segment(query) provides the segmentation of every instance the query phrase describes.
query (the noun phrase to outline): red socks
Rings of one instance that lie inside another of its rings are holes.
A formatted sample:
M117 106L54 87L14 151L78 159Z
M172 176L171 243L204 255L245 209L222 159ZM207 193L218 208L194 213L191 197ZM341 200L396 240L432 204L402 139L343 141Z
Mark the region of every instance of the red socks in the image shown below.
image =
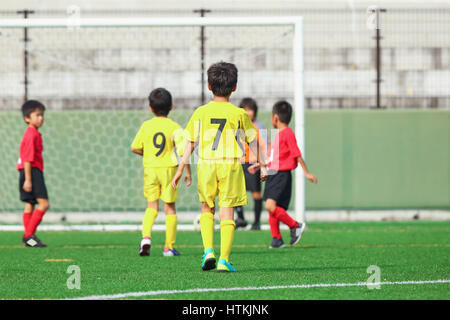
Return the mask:
M281 239L281 235L279 227L279 223L280 221L287 225L290 229L294 228L298 226L298 223L293 219L289 216L285 209L281 208L283 207L276 206L275 210L273 212L269 212L269 223L271 231L272 237L275 238Z
M281 239L282 237L280 231L279 224L279 220L274 216L273 212L271 213L269 213L269 217L268 220L272 237L273 238Z
M25 237L30 237L34 235L38 226L42 220L42 218L46 211L42 211L36 208L29 218L29 222L27 224L25 228ZM25 216L24 218L24 225L25 223Z
M25 230L25 234L27 234L27 228L32 215L32 212L23 212L22 218L23 222L24 230Z

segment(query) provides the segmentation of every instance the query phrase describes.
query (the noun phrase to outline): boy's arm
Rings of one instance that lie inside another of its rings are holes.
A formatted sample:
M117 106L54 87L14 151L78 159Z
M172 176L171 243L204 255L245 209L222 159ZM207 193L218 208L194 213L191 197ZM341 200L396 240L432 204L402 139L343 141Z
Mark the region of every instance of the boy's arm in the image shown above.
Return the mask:
M31 162L24 162L24 167L25 181L23 185L23 190L27 192L31 192L32 190L32 184L31 171L32 165L31 167Z
M192 141L187 141L184 150L183 156L179 164L178 169L172 180L171 186L175 189L176 189L178 183L183 173L185 167L189 167L188 168L190 174L190 170L189 159L194 149L194 144L196 144Z
M140 128L132 142L131 147L131 151L136 154L143 156L143 148L144 146L142 136L143 136L144 128L144 123Z
M304 172L306 178L310 181L314 183L317 183L318 181L317 177L313 174L308 171L306 164L301 156L299 156L298 158L297 156L297 161L301 166Z
M261 181L265 181L267 178L267 161L265 153L264 153L258 138L259 132L255 128L254 124L251 121L248 115L244 112L242 120L242 128L244 131L245 136L245 140L248 144L251 151L257 158L257 163L249 167L248 171L253 174L259 169L262 171L260 176ZM254 169L254 172L251 171Z
M136 154L143 156L143 149L136 149L132 147L131 146L131 151Z
M185 180L186 186L190 186L192 181L191 174L191 169L190 164L186 164L186 172L184 180Z
M248 169L251 174L254 170L253 175L259 168L261 171L261 181L265 181L267 178L267 160L266 155L263 149L259 143L258 139L254 138L249 144L250 149L253 153L257 155L257 164L253 165Z

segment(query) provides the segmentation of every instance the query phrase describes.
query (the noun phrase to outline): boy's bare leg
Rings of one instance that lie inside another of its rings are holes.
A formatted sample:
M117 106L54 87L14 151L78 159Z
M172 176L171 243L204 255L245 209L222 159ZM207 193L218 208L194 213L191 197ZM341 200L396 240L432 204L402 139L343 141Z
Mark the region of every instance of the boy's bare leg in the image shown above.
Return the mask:
M46 212L48 210L50 203L49 205L49 200L44 198L37 198L36 201L38 202L38 206L37 208L38 210Z
M224 207L221 207L219 211L219 215L220 221L227 220L234 220L234 208L232 207L228 208Z
M270 198L266 200L265 205L266 210L270 213L270 212L274 212L277 204L275 200Z
M262 198L262 193L258 191L256 192L252 192L252 196L254 200L261 200Z
M158 211L159 207L158 206L158 200L154 200L156 201L152 201L148 202L148 208L153 209L157 211Z
M170 250L174 251L174 247L173 247L176 240L176 233L177 223L176 208L175 203L165 203L164 206L164 211L166 215L166 238L165 242L164 251L168 256L169 254L168 250ZM172 252L174 256L175 255L179 255L180 254L177 252Z
M202 202L201 205L201 209L202 213L207 212L211 212L213 215L215 212L215 207L211 208L206 202Z
M24 212L28 213L32 213L34 210L34 205L29 203L25 203L25 205Z
M166 215L175 215L176 213L176 208L175 203L164 203L164 211Z

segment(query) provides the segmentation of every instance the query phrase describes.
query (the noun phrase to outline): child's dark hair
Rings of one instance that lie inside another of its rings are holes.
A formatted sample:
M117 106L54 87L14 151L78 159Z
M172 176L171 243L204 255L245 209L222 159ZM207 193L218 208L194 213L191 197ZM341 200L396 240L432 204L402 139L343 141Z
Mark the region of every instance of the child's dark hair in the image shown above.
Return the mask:
M286 101L279 101L274 104L272 111L272 114L277 114L280 120L280 121L284 123L289 124L290 121L292 116L292 108L291 104Z
M247 97L242 99L239 105L240 108L247 108L251 109L254 113L254 116L256 119L258 108L256 101L254 99Z
M238 71L235 65L231 63L222 62L218 62L210 66L207 71L208 82L214 95L222 97L226 97L230 95L235 87L237 83Z
M31 113L37 110L45 111L46 108L45 107L42 103L36 100L28 100L23 104L21 108L23 116L24 117L30 117Z
M153 90L152 90L149 96L149 103L153 110L156 116L166 116L169 114L172 104L172 97L169 91L163 88L157 88Z

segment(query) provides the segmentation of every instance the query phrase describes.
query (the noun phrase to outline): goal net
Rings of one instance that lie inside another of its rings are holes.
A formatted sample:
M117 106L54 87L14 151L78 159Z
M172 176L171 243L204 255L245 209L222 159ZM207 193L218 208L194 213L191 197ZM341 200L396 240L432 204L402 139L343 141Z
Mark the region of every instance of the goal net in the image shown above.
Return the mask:
M15 169L20 141L25 127L20 111L26 89L28 98L39 100L47 107L43 128L45 175L52 211L85 213L102 212L142 212L146 205L143 195L143 171L141 158L130 152L130 145L142 122L153 116L149 110L147 97L152 89L162 86L170 91L174 99L174 108L168 116L184 127L195 108L212 99L206 85L206 70L212 63L223 61L234 63L239 70L237 91L231 95L231 102L237 105L243 97L253 97L259 105L257 120L264 124L269 139L276 133L271 127L271 109L276 100L285 99L294 106L294 116L291 124L304 153L303 106L303 60L302 19L298 17L280 18L180 18L80 19L76 21L61 19L22 19L0 20L0 131L1 156L0 161L0 212L16 212L24 209L18 194L18 175ZM177 209L182 220L184 213L200 212L194 163L192 187L186 187L181 183L178 194ZM304 198L303 173L298 170L290 209L300 220L304 220ZM254 207L250 193L247 213ZM25 27L29 41L24 42ZM27 80L25 85L25 68Z

